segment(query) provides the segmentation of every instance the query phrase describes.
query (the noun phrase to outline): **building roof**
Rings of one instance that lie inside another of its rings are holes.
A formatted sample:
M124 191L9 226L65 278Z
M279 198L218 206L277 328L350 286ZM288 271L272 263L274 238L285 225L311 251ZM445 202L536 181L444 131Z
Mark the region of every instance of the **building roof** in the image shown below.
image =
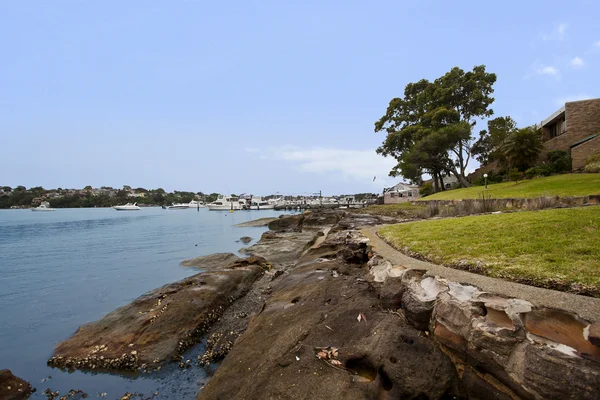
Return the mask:
M558 118L562 116L565 112L565 106L563 105L560 109L556 111L547 118L546 119L542 121L541 125L544 126L545 126L553 122Z

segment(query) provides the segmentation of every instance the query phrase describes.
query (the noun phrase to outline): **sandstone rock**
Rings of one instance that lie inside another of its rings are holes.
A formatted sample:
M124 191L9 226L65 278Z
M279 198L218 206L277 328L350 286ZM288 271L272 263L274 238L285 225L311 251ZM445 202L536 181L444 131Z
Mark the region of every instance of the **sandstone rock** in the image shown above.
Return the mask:
M150 368L163 361L173 359L187 348L200 340L203 332L218 318L231 302L243 295L257 278L263 274L264 268L259 265L246 265L217 271L204 272L147 293L131 303L112 312L100 320L80 327L71 338L58 344L48 365L71 369L92 369L101 368L117 370L134 370L144 363Z
M318 230L305 230L301 232L272 232L263 234L259 242L249 247L241 249L240 252L245 254L256 255L266 258L272 263L278 265L289 265L294 264L306 249L316 240Z
M531 344L527 346L523 358L523 366L520 378L526 388L535 392L537 398L556 399L591 400L597 400L600 386L600 368L598 363L547 346Z
M362 278L364 270L350 265L341 254L347 240L355 245L364 244L357 235L340 232L328 237L322 245L330 251L337 248L339 254L329 259L316 258L310 249L303 261L273 284L272 291L262 311L250 321L248 328L239 338L213 377L199 394L198 399L232 398L247 399L319 399L358 398L429 398L458 397L459 393L457 373L450 361L432 341L398 316L380 309L378 295ZM345 368L338 368L317 357L318 347L340 347L337 359ZM336 276L333 271L346 271L343 276ZM366 318L357 322L358 314L363 314Z
M32 392L33 389L29 383L13 375L11 371L7 369L0 370L0 400L18 400L27 399Z
M240 227L257 227L266 226L270 223L278 219L279 218L273 217L269 217L265 218L261 218L254 220L234 225Z
M600 322L596 322L596 323L590 325L585 331L585 335L587 340L594 345L600 347Z
M305 214L300 215L284 216L280 216L277 220L271 221L268 225L269 230L277 232L289 231L293 231L300 230L305 217Z
M185 267L189 267L200 268L204 270L213 270L222 269L231 263L239 259L240 258L232 253L216 253L191 259L182 261L181 265Z
M525 327L530 333L574 349L578 355L600 363L600 348L594 345L589 341L585 339L584 329L590 324L575 315L561 310L543 308L543 309L534 310L526 314L525 321Z
M369 267L369 271L372 276L374 281L384 283L389 277L396 278L400 278L406 272L406 268L399 266L395 266L387 260L385 260L379 256L373 256L366 265Z
M412 271L405 273L402 280L406 286L402 296L402 307L408 320L418 329L423 330L428 330L431 317L436 299L439 293L447 289L443 283L432 277L428 277L422 278L423 271L412 270Z
M498 383L494 382L494 378L488 375L475 372L471 367L466 367L463 373L462 380L463 385L470 400L510 400L515 398L511 394L499 389Z

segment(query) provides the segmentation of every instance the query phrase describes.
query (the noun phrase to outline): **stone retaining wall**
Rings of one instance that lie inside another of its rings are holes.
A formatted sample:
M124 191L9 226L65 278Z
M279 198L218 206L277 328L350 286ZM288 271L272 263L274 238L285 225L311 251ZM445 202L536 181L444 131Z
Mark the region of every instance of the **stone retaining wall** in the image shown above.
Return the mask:
M536 307L527 301L484 292L473 286L464 285L436 277L427 276L425 271L408 269L393 265L376 254L368 263L374 281L382 283L382 306L402 310L408 322L430 335L451 359L470 398L477 399L598 399L600 395L600 324L585 320L574 314L562 310Z

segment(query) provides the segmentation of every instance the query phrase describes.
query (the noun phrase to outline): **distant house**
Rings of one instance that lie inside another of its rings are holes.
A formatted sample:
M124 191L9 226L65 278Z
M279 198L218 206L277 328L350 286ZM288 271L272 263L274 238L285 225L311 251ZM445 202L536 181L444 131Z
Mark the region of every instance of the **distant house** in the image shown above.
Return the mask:
M450 175L442 174L442 178L444 185L444 189L452 189L457 187L461 185L457 177L453 175ZM430 179L423 182L424 183L432 183L433 185L433 179Z
M390 188L385 188L383 192L383 204L395 204L403 202L406 202L420 198L418 186L404 183L400 183Z
M568 102L541 123L544 148L542 156L553 150L562 150L570 153L572 160L572 170L578 170L584 167L587 159L592 155L600 151L600 98L585 100Z

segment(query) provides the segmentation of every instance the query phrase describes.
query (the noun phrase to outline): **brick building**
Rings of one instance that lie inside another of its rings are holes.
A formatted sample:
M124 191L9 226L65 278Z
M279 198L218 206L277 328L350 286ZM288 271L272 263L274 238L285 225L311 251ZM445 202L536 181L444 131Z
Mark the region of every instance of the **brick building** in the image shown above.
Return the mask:
M544 143L544 149L541 157L545 158L545 156L549 151L556 150L564 150L571 154L573 170L578 170L584 167L586 159L600 150L600 98L594 99L568 102L562 107L542 122L542 140Z

